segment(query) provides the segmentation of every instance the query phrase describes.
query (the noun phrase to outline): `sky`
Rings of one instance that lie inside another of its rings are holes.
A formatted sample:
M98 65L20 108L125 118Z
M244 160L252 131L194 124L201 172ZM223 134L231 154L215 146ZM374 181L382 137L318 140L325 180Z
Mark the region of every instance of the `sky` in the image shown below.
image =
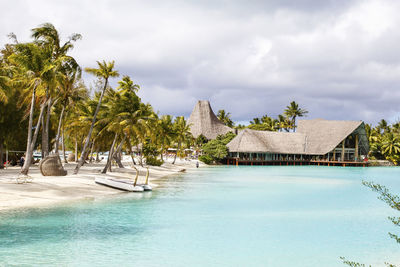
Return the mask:
M96 0L45 1L1 0L2 12L0 19L0 45L10 42L7 36L10 32L16 33L19 42L30 41L30 29L46 22L54 23L64 40L73 33L79 33L83 36L71 53L82 67L95 67L97 60L115 60L116 69L123 75L129 75L141 88L139 94L143 101L151 103L160 114L168 114L189 116L197 100L210 100L213 110L226 109L234 121L243 123L266 114L275 117L293 100L309 112L307 119L318 118L341 120L362 120L374 124L383 118L393 123L400 118L400 28L400 1L390 0L285 0L243 1L203 0L139 1L117 0L112 1ZM91 77L85 74L84 79L90 84ZM114 78L113 85L119 80Z

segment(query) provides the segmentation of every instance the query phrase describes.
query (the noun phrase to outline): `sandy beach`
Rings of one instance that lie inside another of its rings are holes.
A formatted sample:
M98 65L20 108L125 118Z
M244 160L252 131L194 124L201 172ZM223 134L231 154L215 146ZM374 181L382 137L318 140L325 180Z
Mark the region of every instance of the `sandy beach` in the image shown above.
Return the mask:
M98 199L117 194L127 194L125 192L96 184L94 181L95 176L116 177L126 179L134 178L136 173L132 167L132 162L128 160L122 162L126 168L113 167L113 171L106 174L99 174L104 167L105 162L86 164L82 167L78 175L72 174L76 164L72 163L65 164L64 168L68 171L68 175L59 177L53 176L42 176L37 165L32 166L28 174L33 178L32 182L21 184L17 183L16 178L20 171L20 167L11 167L0 170L0 211L5 211L14 209L27 208L50 206L63 203L88 199ZM153 187L157 187L157 180L168 175L175 174L190 169L196 168L196 160L188 161L177 159L176 164L171 164L171 159L160 166L149 166L150 174L150 182ZM146 168L136 165L139 170L139 183L144 181L146 173Z

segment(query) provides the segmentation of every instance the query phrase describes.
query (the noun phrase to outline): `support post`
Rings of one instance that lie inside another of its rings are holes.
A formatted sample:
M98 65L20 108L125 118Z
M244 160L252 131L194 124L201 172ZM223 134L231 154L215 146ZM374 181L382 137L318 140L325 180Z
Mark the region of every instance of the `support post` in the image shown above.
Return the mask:
M345 150L345 140L346 140L345 138L342 142L342 146L341 157L341 161L344 162Z
M355 136L355 153L354 158L355 156L355 161L358 161L359 156L359 152L358 143L359 139L358 141L359 137L357 133Z

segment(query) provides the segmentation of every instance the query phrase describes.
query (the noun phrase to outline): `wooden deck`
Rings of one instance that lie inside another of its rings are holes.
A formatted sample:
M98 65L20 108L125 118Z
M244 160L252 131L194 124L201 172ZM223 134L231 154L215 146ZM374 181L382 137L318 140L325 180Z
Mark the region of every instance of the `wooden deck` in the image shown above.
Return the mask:
M345 167L349 166L354 167L368 167L368 162L350 161L328 161L318 160L320 161L313 160L309 161L305 160L276 160L272 161L252 160L245 160L234 158L226 158L226 165L249 165L253 166L260 165L266 165L289 166L300 166L305 165L328 166L340 166Z

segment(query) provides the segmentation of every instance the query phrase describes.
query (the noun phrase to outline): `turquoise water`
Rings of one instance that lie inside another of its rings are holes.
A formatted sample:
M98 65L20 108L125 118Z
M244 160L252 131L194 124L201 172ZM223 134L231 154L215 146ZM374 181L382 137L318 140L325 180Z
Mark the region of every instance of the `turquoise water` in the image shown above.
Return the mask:
M0 266L208 266L344 266L338 257L344 256L350 259L381 266L385 261L400 263L400 246L387 236L388 231L399 232L388 220L386 216L398 215L384 203L376 198L377 194L360 184L362 180L375 181L387 186L395 193L400 193L400 168L353 168L297 166L282 167L278 166L232 166L203 168L166 179L156 191L144 194L123 194L119 197L98 201L88 201L55 208L36 209L0 214Z

